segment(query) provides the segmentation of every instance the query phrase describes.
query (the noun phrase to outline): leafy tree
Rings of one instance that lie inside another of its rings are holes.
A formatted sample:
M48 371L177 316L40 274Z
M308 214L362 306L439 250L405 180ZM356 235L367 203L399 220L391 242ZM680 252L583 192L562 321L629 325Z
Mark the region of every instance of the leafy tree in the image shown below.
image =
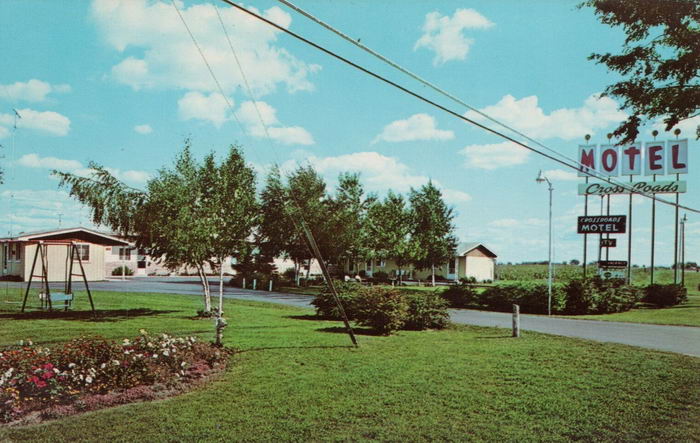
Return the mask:
M440 190L430 181L418 190L411 189L409 198L414 219L412 236L419 249L414 259L414 263L418 269L431 268L432 285L435 286L435 266L444 264L454 257L455 250L457 246L457 240L454 234L454 226L453 221L454 217L453 210L447 206L443 200Z
M285 208L287 203L286 198L286 189L283 182L279 168L275 165L267 176L265 187L261 192L260 203L260 222L257 234L257 243L263 255L274 257L287 253L287 244L290 231L292 227Z
M217 168L212 154L206 157L202 168L200 185L203 198L201 207L205 208L204 222L210 234L211 250L211 256L217 258L219 269L219 305L218 314L222 315L223 301L223 264L227 257L234 257L239 258L248 252L250 238L259 218L258 205L256 200L255 177L254 171L247 165L239 148L231 145L228 155Z
M306 278L308 279L313 256L297 220L303 220L317 242L320 251L325 259L329 254L330 250L328 212L328 200L326 192L326 184L310 164L306 167L300 166L288 177L286 211L291 221L294 225L285 248L288 255L295 263L296 277L298 282L300 268L304 263L308 266Z
M413 230L413 219L412 214L403 196L395 193L390 190L383 201L373 201L368 210L366 227L368 242L374 257L380 259L392 259L398 267L399 280L402 280L402 272L412 261L417 252L417 245L411 237Z
M335 197L329 200L329 214L331 222L329 228L333 239L328 248L328 260L339 263L344 259L348 260L352 263L368 258L369 252L366 226L368 206L377 198L373 195L365 196L363 187L360 181L359 174L355 173L340 173Z
M661 1L643 0L587 0L580 5L593 7L601 23L613 26L621 26L627 35L620 54L607 53L603 54L594 53L589 58L622 75L624 79L607 87L604 93L622 99L622 108L631 110L631 116L612 133L624 143L634 141L639 132L639 127L646 120L662 118L668 132L681 121L699 115L700 105L700 3L696 0L665 0ZM696 135L700 139L700 125Z
M58 171L52 172L60 178L59 186L68 188L71 195L91 209L93 222L133 239L138 247L146 250L149 255L160 258L170 269L184 266L196 268L202 284L205 313L211 313L211 300L209 283L205 273L205 263L222 265L224 256L239 254L256 221L255 182L253 171L246 165L238 148L232 147L226 159L218 167L212 155L207 156L200 165L192 156L188 139L171 168L163 168L148 183L145 191L132 188L119 181L100 165L90 163L93 172L88 178Z
M577 259L571 259L569 263L571 265L577 266L580 265L580 261Z

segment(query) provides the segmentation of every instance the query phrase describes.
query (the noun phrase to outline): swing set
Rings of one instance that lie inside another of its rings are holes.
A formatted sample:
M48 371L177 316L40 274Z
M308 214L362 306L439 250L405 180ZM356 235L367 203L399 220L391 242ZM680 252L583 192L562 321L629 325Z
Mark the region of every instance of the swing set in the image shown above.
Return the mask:
M94 318L97 318L92 296L89 287L86 274L77 244L72 241L48 240L34 242L37 246L34 256L28 282L23 300L21 312L25 312L31 286L33 279L37 278L41 280L41 285L38 296L40 303L40 309L51 311L57 307L56 304L63 302L62 307L65 312L70 308L74 299L72 284L73 277L82 277L86 289L92 312ZM66 247L66 259L65 274L63 280L64 286L63 291L51 291L49 283L49 246L56 247ZM73 270L75 261L77 261L80 269L80 274L75 274ZM39 275L34 275L39 259L41 268Z

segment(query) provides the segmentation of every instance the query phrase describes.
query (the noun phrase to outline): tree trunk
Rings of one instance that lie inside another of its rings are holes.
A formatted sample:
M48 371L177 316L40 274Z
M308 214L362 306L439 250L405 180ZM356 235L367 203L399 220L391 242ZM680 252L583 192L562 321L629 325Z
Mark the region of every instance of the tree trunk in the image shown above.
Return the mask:
M296 261L294 261L295 279L295 283L297 287L299 287L300 269L301 264Z
M224 281L223 258L220 259L220 263L219 288L219 306L218 310L219 312L219 316L223 315L223 287Z
M202 266L199 264L196 265L202 286L203 290L204 304L204 313L211 313L211 302L208 282Z
M313 258L308 260L308 265L306 275L306 286L308 286L309 278L310 274L310 270Z
M432 268L431 274L432 282L432 287L436 286L435 285L435 267L433 263Z

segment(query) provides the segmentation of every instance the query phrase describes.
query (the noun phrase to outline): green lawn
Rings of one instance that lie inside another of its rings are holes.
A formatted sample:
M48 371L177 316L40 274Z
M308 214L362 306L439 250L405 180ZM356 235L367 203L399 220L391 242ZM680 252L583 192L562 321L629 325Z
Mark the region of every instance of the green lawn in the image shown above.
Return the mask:
M243 350L233 356L230 367L219 380L182 396L155 402L127 405L30 427L0 429L0 441L34 440L45 441L95 440L105 441L354 440L364 439L421 441L442 440L530 441L535 440L624 440L687 441L700 439L700 359L627 347L526 332L521 339L509 338L506 330L460 326L445 331L405 332L389 337L359 334L360 349L352 348L337 322L320 321L310 316L310 310L268 304L227 300L225 308L230 324L226 331L226 344ZM17 297L0 293L0 343L9 344L28 337L39 343L53 344L81 334L98 334L118 339L136 335L140 328L177 334L196 334L211 340L213 325L211 321L191 319L200 302L195 296L104 293L95 293L96 305L105 311L103 321L95 322L77 312L56 318L17 315L18 305L4 303ZM83 298L75 307L86 309Z

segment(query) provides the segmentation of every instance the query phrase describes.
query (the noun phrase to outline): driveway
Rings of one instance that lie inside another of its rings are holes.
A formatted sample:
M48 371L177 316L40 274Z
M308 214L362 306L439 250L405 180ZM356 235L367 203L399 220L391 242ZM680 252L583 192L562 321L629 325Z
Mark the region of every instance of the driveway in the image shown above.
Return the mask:
M521 329L563 336L580 338L602 342L612 342L700 357L700 328L599 321L552 318L536 315L521 315ZM132 292L188 294L197 295L201 294L201 287L195 277L167 277L161 278L151 277L90 283L90 288L95 290ZM276 292L257 291L228 287L224 287L224 297L229 298L269 302L308 308L313 297L309 296ZM451 319L455 323L490 327L511 328L512 314L458 309L451 309L450 313ZM22 283L9 283L3 282L1 286L22 287ZM218 295L218 285L212 280L212 292Z

